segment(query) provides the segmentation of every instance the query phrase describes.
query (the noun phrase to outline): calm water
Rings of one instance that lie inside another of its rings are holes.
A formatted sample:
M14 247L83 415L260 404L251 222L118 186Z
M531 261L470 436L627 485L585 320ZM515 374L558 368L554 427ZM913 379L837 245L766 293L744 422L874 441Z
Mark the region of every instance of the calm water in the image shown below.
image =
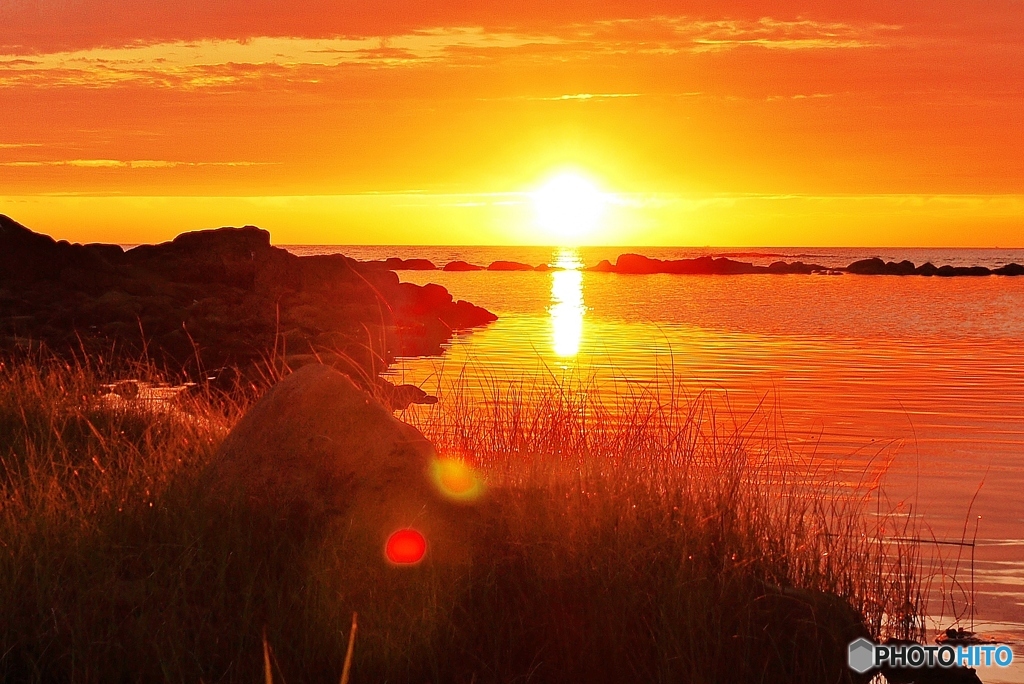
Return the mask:
M290 248L297 253L342 252L363 260L391 256L428 258L440 265L456 258L485 265L496 259L559 264L570 270L550 272L399 272L403 281L440 283L456 296L486 307L500 316L496 323L453 340L443 359L404 359L395 366L394 375L432 390L440 386L439 373L466 371L470 385L553 372L594 376L603 392L628 391L670 373L694 390L724 397L739 415L765 399L781 412L789 439L799 448L832 461L853 479L886 462L885 486L891 501L912 504L922 517L925 536L960 541L966 521L969 541L977 524L978 544L975 552L976 622L979 631L1013 641L1019 664L1008 671L982 669L984 682L1024 682L1024 278L939 278L863 276L736 276L622 275L571 270L629 251L670 259L715 253L758 263L799 259L837 267L867 256L941 264L999 266L1012 261L1024 264L1024 250L910 250L796 249L730 250L643 248L585 248L577 251L539 248L373 247ZM928 607L937 623L950 624L950 609L933 599ZM950 547L933 547L948 556Z

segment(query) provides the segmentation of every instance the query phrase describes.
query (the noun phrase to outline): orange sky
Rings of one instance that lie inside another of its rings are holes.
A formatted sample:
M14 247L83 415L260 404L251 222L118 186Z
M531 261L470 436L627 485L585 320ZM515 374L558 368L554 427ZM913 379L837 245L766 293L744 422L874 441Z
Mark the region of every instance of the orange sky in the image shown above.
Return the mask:
M527 191L558 169L575 168L618 197L599 228L583 241L608 244L1024 245L1024 1L962 2L589 2L299 2L144 0L6 0L0 9L0 210L37 229L74 240L150 241L202 226L254 223L271 229L277 243L544 243L547 236L531 221Z

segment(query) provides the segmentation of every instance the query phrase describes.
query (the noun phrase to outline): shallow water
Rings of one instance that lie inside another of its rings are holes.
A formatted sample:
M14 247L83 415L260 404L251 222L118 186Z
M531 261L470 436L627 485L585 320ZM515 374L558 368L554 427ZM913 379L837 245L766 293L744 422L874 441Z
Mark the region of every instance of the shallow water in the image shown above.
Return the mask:
M392 375L430 390L442 386L439 374L461 372L469 386L546 374L593 376L601 393L628 392L671 376L695 393L704 391L726 402L738 416L765 401L780 412L789 441L798 449L835 463L836 469L854 479L885 463L885 488L891 503L910 505L920 516L923 536L946 542L978 537L973 556L977 630L1013 641L1019 663L1009 670L982 669L984 682L1024 682L1024 300L1024 277L940 278L880 276L733 276L627 275L581 272L571 267L617 256L624 249L553 250L541 248L316 248L366 259L390 256L430 258L440 265L453 258L484 264L497 259L559 264L570 270L549 272L399 272L404 281L443 284L457 298L467 299L499 314L497 323L454 339L443 359L403 359L395 366ZM940 264L997 266L1024 258L1021 250L750 250L737 258L761 263L798 258L834 267L871 255ZM951 607L934 596L928 607L937 627L951 624ZM661 258L680 258L712 250L629 249ZM963 548L957 577L970 588L971 548ZM949 564L961 548L926 544L925 555L941 553ZM959 595L955 610L965 610L965 599Z

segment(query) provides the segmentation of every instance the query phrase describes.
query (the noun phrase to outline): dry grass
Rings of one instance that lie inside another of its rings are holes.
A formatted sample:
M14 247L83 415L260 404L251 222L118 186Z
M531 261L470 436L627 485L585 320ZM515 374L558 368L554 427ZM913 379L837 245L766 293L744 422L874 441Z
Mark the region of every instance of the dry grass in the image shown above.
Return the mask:
M406 412L445 454L463 456L485 472L489 486L470 565L452 570L425 565L384 574L350 561L344 534L330 534L313 545L263 521L212 519L200 501L203 466L256 392L240 387L226 393L198 388L166 404L111 400L98 368L37 357L0 366L0 674L7 681L273 681L337 681L345 665L353 611L361 617L350 677L352 682L844 681L845 663L836 664L835 604L818 592L834 593L862 613L874 635L914 636L922 616L915 547L882 541L890 535L908 536L900 517L880 514L878 490L849 488L811 461L789 451L770 412L739 421L716 415L709 401L681 396L668 384L662 391L603 405L584 383L553 387L495 386L489 401L475 403L457 386L435 407ZM150 367L133 372L151 383L161 379Z

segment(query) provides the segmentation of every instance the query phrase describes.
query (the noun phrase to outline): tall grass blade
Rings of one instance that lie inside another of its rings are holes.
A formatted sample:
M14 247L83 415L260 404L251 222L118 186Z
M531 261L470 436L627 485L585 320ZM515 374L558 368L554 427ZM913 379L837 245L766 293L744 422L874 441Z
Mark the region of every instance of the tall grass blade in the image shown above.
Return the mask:
M352 621L346 654L340 684L348 684L353 656L354 650L354 644L357 628L357 612L353 612Z

